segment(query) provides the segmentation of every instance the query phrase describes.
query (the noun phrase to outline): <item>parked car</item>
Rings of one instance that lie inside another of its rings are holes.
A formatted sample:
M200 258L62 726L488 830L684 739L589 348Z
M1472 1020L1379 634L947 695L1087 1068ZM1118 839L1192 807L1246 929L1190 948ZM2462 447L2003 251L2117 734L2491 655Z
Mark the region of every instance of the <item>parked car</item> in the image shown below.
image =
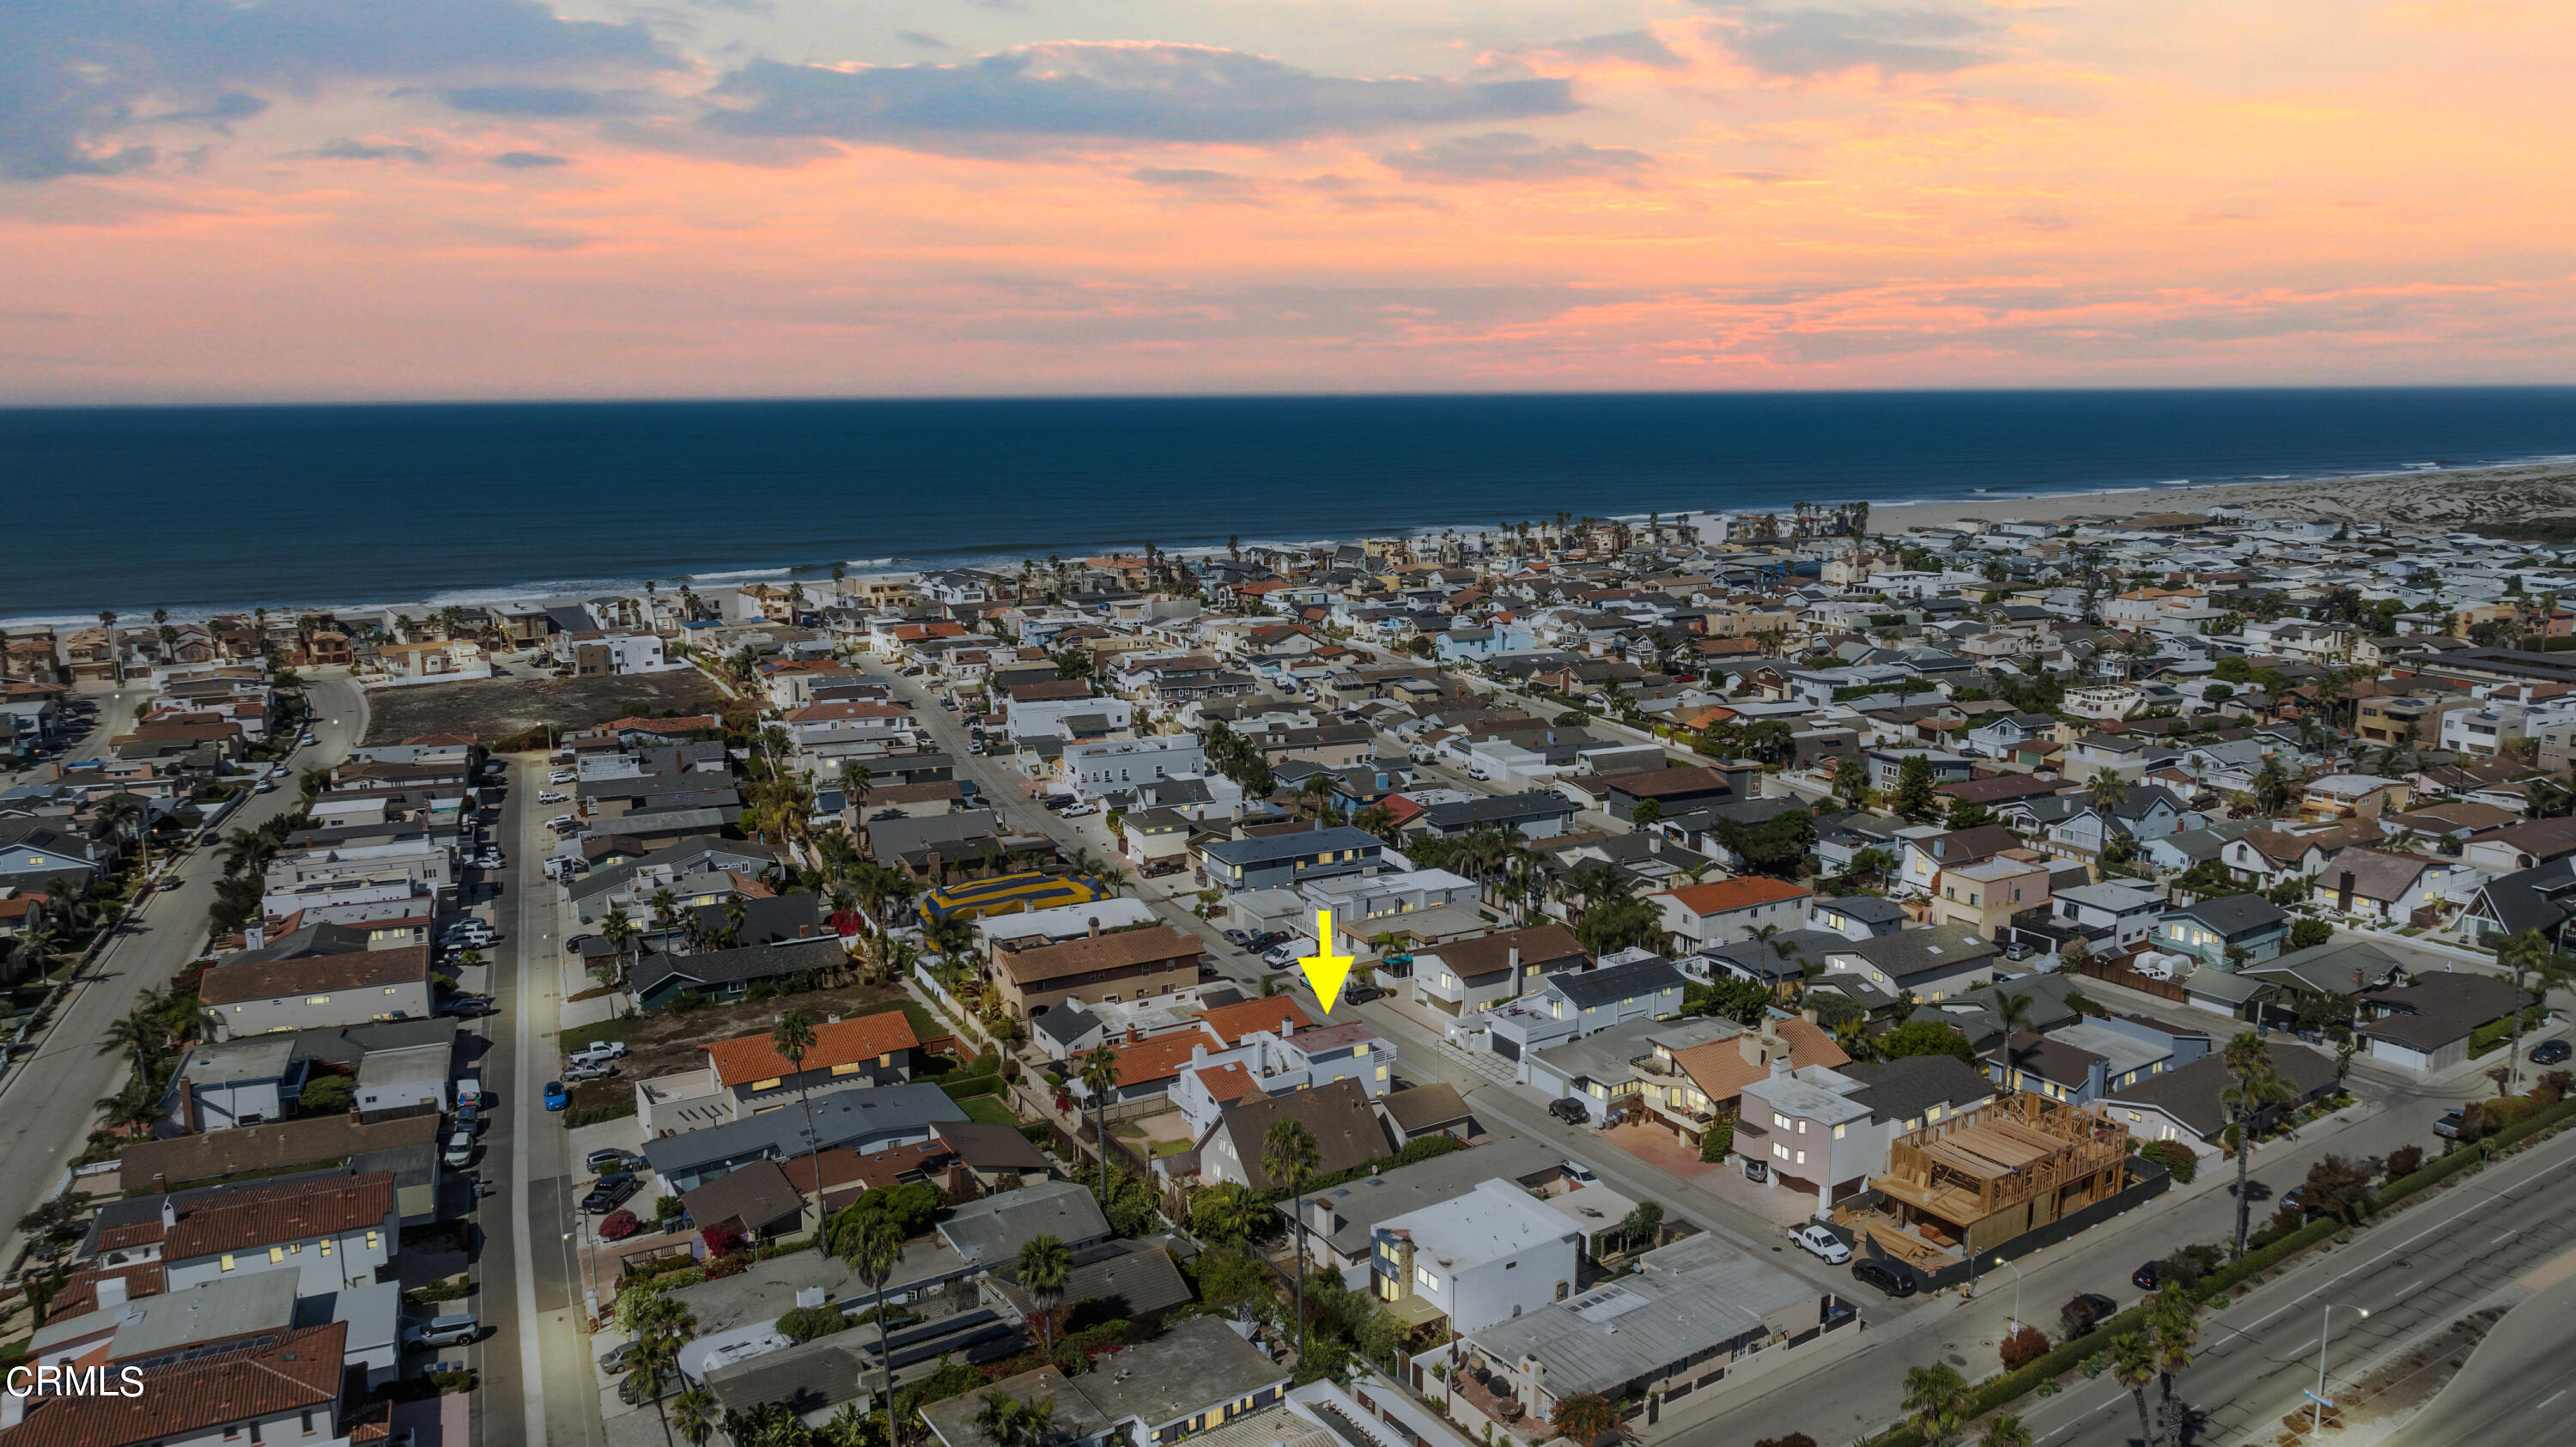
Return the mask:
M1912 1296L1918 1289L1918 1279L1911 1273L1900 1271L1882 1261L1874 1259L1862 1259L1852 1263L1852 1273L1856 1280L1880 1290L1886 1297L1897 1298Z
M1096 802L1078 801L1059 811L1061 817L1069 819L1087 817L1100 812L1100 807Z
M2447 1112L2438 1119L2433 1128L2436 1136L2445 1139L2455 1139L2459 1136L2464 1118L2464 1110L2454 1109Z
M274 792L277 786L272 778L262 778L254 783L253 788L255 792L260 793Z
M1294 947L1290 945L1280 945L1267 950L1261 957L1265 964L1280 966L1291 963L1297 958Z
M571 769L555 769L549 772L548 784L560 785L575 782L576 772Z
M2037 953L2036 949L2028 943L2016 940L2008 945L2003 952L2006 958L2015 961L2025 960Z
M496 1007L492 999L476 996L461 996L448 1002L439 1009L440 1014L460 1018L481 1018L495 1013Z
M2109 1320L2118 1310L2116 1302L2109 1296L2097 1293L2082 1293L2074 1299L2082 1303L2089 1312L2095 1325Z
M430 1322L408 1329L403 1336L406 1346L417 1348L434 1348L467 1345L476 1340L480 1333L479 1319L471 1313L435 1316Z
M1598 1177L1591 1169L1578 1162L1569 1159L1561 1163L1560 1168L1569 1179L1579 1185L1587 1185L1597 1183Z
M442 1159L443 1164L451 1168L463 1168L471 1163L474 1149L474 1137L470 1131L460 1129L450 1134Z
M1223 938L1239 947L1246 946L1250 943L1253 937L1249 932L1241 929L1227 929L1221 932Z
M1364 1004L1389 996L1392 992L1380 987L1365 984L1349 987L1344 994L1344 1000L1353 1004Z
M570 796L563 791L556 789L549 789L540 792L536 797L535 802L541 805L548 805L566 802Z
M572 814L567 813L554 816L548 821L548 827L559 830L575 826L576 821Z
M545 1085L543 1095L545 1109L550 1112L558 1112L564 1110L568 1104L569 1092L565 1084L561 1080L549 1082Z
M602 1177L580 1202L582 1211L588 1214L603 1215L615 1209L639 1190L641 1186L640 1180L632 1174L619 1173Z
M643 1344L638 1340L620 1344L598 1358L598 1366L609 1375L623 1375Z
M2576 1046L2572 1046L2568 1040L2561 1038L2545 1041L2534 1047L2530 1053L2530 1059L2534 1064L2551 1065L2567 1062L2576 1052Z
M585 1162L588 1169L595 1175L605 1175L627 1171L637 1162L637 1158L621 1148L604 1148L590 1153Z
M1570 1125L1579 1125L1587 1123L1590 1117L1589 1105L1581 1097L1567 1096L1552 1101L1548 1108L1550 1114L1561 1121Z
M567 1065L561 1074L564 1082L576 1084L615 1076L618 1068L605 1060L585 1063L578 1062Z
M478 1133L482 1122L480 1106L476 1100L465 1098L461 1093L455 1113L457 1130L469 1134Z
M2156 1260L2150 1260L2136 1269L2131 1276L2132 1284L2144 1291L2152 1292L2158 1289L2161 1279L2161 1262Z
M1830 1230L1818 1224L1809 1224L1793 1229L1789 1234L1804 1249L1830 1264L1839 1264L1850 1260L1852 1254L1849 1246Z
M571 1061L582 1064L599 1063L623 1057L629 1052L624 1041L605 1040L595 1042L571 1052L568 1057Z

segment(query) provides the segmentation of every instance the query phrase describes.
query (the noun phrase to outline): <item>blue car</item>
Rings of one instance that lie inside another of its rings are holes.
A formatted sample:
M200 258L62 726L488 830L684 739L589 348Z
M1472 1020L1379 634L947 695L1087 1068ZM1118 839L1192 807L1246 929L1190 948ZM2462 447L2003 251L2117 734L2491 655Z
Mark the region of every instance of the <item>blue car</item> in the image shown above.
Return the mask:
M567 1106L569 1093L567 1087L560 1081L549 1081L544 1088L544 1106L550 1112L563 1110Z

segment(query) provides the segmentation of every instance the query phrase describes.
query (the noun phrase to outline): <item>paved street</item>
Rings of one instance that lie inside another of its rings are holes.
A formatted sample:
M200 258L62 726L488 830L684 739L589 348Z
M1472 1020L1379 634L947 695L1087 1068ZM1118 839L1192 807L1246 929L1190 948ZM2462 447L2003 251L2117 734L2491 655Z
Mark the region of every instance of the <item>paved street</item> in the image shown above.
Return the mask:
M477 1275L487 1288L479 1299L492 1332L476 1350L483 1385L474 1395L475 1441L485 1447L594 1447L604 1441L586 1330L587 1306L575 1265L573 1199L578 1195L567 1130L543 1104L542 1087L557 1074L556 1036L562 999L555 889L539 870L556 842L532 800L548 768L541 755L507 755L507 789L493 837L504 842L509 865L486 911L502 932L491 975L498 1013L480 1023L491 1044L482 1061L482 1084L499 1099L477 1168L494 1189L478 1211L484 1233Z
M2510 1443L2518 1447L2561 1447L2576 1442L2576 1381L2567 1370L2567 1346L2576 1336L2576 1255L2563 1255L2522 1278L2515 1290L2529 1291L2470 1357L2466 1367L2410 1422L2391 1438L2387 1447L2466 1447Z
M0 1157L22 1166L0 1174L0 1223L12 1223L62 1185L60 1164L80 1152L96 1119L95 1102L121 1087L128 1067L122 1054L100 1055L97 1048L109 1024L129 1012L143 991L161 988L200 951L221 868L216 850L190 850L165 877L160 888L124 922L99 959L84 973L40 1048L0 1080ZM306 678L317 744L293 757L289 774L337 762L363 734L367 711L362 693L343 674L318 674ZM297 795L290 785L269 794L253 794L223 827L255 827L295 807ZM140 692L132 690L104 702L91 742L102 746L130 712Z
M2274 1283L2244 1294L2227 1309L2204 1320L2197 1360L2181 1380L2183 1393L2205 1417L2199 1440L2216 1444L2268 1438L2315 1384L2321 1327L2329 1305L2336 1308L2324 1355L2329 1386L2343 1383L2452 1322L2535 1268L2576 1247L2576 1225L2566 1206L2570 1181L2576 1179L2576 1137L2564 1135L2398 1215ZM2051 1447L2124 1447L2136 1434L2130 1396L2105 1377L2033 1405L2024 1415L2038 1441ZM2566 1386L2563 1331L2526 1332L2566 1318L2546 1311L2539 1322L2515 1324L2511 1338L2541 1335L2555 1347L2557 1386ZM2510 1401L2490 1404L2508 1418L2517 1416Z

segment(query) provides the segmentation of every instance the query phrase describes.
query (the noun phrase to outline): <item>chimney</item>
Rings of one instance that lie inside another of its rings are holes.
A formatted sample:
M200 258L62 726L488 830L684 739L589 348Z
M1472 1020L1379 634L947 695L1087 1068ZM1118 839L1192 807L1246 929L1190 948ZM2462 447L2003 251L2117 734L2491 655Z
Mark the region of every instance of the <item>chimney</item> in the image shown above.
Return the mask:
M1088 917L1088 937L1095 939L1101 935L1100 922L1097 917Z
M1207 1055L1206 1047L1202 1044L1192 1043L1190 1059L1192 1066L1195 1067L1204 1063Z
M1311 821L1311 828L1313 832L1321 832L1324 827L1320 814L1316 818Z
M1775 1079L1786 1078L1792 1073L1791 1063L1785 1056L1769 1058L1767 1067L1770 1076Z
M1508 966L1516 977L1521 962L1519 948L1515 945L1508 948Z
M176 1227L178 1216L174 1197L164 1193L161 1202L161 1220L165 1231Z
M2337 907L2339 911L2350 912L2356 883L2355 873L2347 870L2340 872L2337 887Z
M264 927L258 923L244 927L244 950L256 950L264 947Z
M1659 856L1663 851L1664 838L1661 833L1651 831L1647 834L1649 855Z
M1126 1028L1124 1037L1125 1043L1132 1045L1138 1043L1141 1037L1137 1027L1131 1022Z
M192 1082L183 1075L177 1083L178 1105L178 1124L182 1134L195 1134L201 1127L194 1097Z
M125 1304L128 1298L128 1282L122 1274L108 1274L98 1278L93 1286L96 1309L105 1309Z
M1292 1035L1295 1027L1293 1017L1284 1014L1281 1018L1278 1034L1281 1039L1287 1039Z

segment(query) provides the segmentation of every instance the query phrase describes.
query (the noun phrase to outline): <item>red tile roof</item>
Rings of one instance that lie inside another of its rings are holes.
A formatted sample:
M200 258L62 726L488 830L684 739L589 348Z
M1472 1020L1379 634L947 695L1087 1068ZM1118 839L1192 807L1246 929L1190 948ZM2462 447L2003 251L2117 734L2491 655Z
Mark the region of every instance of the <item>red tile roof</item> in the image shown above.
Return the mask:
M905 1014L899 1010L815 1025L815 1042L804 1058L801 1070L814 1071L861 1063L893 1052L913 1050L921 1044ZM774 1051L769 1033L760 1031L700 1047L709 1053L720 1081L727 1086L796 1073L799 1068Z
M1284 996L1249 999L1205 1010L1200 1018L1230 1046L1240 1044L1244 1035L1254 1031L1278 1032L1283 1019L1299 1031L1312 1028L1313 1022L1294 999Z
M200 986L201 1003L211 1005L390 986L426 980L431 950L426 944L392 949L219 966L204 973Z
M383 1226L395 1209L394 1173L382 1170L318 1185L309 1183L222 1194L197 1200L180 1212L176 1224L161 1232L164 1262L204 1257Z
M1670 892L1670 896L1694 915L1704 916L1810 896L1812 891L1796 884L1761 876L1744 876L1739 878L1701 883Z
M207 1435L227 1425L304 1409L331 1410L340 1395L347 1324L335 1322L282 1335L266 1347L225 1353L143 1371L139 1396L54 1397L35 1403L24 1421L0 1438L11 1447L120 1447Z

